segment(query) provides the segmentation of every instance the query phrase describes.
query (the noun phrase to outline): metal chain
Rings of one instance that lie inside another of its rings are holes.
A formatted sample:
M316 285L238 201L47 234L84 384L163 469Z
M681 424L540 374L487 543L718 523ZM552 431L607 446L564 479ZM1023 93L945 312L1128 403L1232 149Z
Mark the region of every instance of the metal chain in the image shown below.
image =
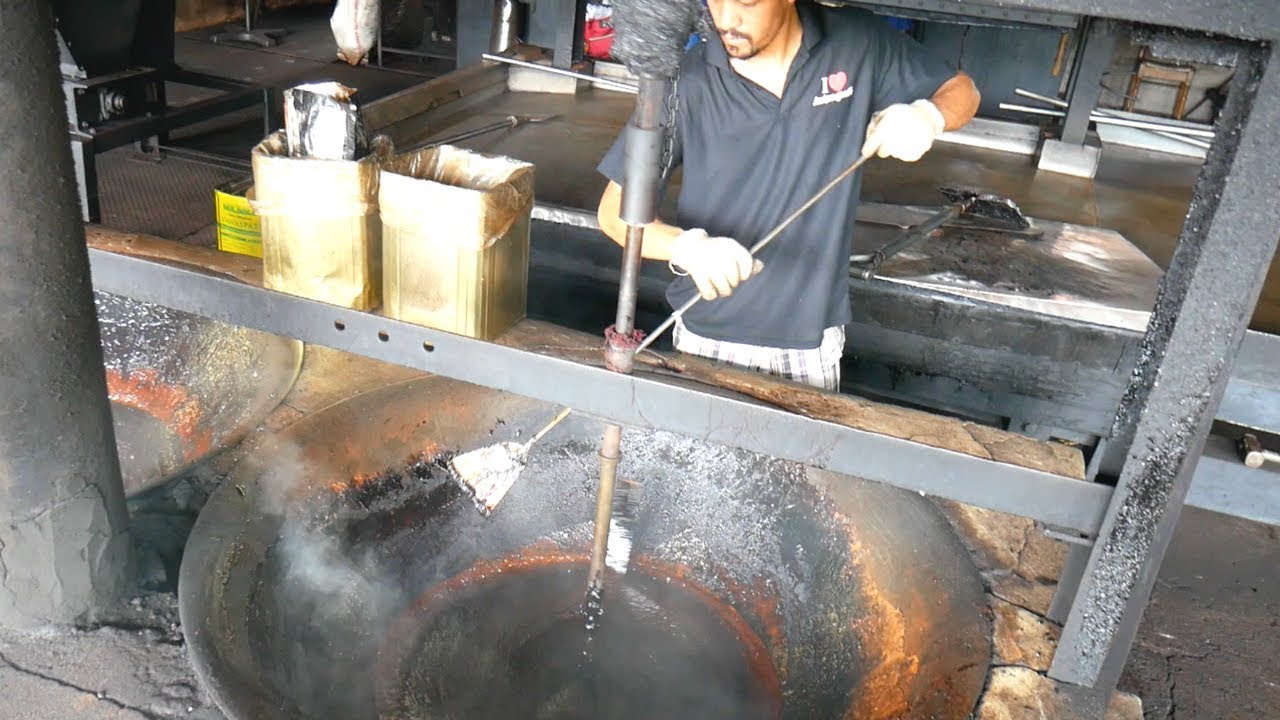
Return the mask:
M666 118L666 130L663 141L661 165L662 171L662 180L667 180L674 167L675 140L677 129L679 101L678 90L679 72L670 80L668 93L665 100L667 113Z

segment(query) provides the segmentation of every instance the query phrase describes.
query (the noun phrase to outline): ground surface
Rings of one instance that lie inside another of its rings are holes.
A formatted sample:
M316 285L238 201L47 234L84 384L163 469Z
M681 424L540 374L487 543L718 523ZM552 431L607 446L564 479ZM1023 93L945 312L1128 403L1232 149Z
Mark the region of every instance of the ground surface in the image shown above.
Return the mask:
M146 593L135 598L135 604L128 604L109 625L90 630L67 632L48 631L26 635L4 632L0 636L0 717L31 720L193 718L201 720L216 720L223 717L200 687L188 662L179 624L175 597L166 593Z
M1247 720L1280 717L1280 662L1276 654L1280 646L1280 529L1189 507L1184 513L1165 560L1122 685L1142 696L1147 720L1203 719L1208 720Z

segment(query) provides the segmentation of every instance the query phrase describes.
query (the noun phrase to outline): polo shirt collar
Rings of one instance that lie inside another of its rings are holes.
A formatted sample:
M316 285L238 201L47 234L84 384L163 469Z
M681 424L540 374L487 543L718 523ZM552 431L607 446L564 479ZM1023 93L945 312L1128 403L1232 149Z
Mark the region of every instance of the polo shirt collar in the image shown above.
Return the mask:
M793 62L797 62L808 55L822 40L824 36L820 19L816 8L812 3L805 0L797 0L796 7L802 26L802 42L800 50ZM730 70L729 58L721 37L717 34L705 40L706 46L706 57L709 64Z

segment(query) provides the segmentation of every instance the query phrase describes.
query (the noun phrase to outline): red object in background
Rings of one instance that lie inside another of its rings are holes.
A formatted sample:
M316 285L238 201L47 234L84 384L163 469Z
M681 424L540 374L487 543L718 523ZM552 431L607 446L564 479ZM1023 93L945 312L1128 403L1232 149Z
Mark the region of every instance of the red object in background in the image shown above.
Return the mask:
M587 56L598 59L609 59L611 55L611 49L614 37L614 30L610 19L588 20L584 27L584 51Z

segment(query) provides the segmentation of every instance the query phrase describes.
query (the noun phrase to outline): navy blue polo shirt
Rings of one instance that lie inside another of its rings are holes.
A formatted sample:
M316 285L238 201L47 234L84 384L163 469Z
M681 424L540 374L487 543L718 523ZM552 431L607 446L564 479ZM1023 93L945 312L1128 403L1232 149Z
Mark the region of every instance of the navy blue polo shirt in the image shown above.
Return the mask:
M803 30L802 45L792 63L781 99L734 71L718 35L692 48L683 59L679 81L675 160L684 169L675 222L682 228L702 228L714 236L729 236L749 247L859 157L870 115L890 105L932 96L956 71L880 18L860 9L823 7L800 0L797 4ZM760 253L764 271L739 286L730 297L696 304L683 318L691 331L712 339L781 348L816 348L825 328L850 322L848 267L862 175L860 171L813 207ZM619 185L624 181L623 140L620 136L597 168ZM698 292L689 277L676 278L666 296L675 308Z

